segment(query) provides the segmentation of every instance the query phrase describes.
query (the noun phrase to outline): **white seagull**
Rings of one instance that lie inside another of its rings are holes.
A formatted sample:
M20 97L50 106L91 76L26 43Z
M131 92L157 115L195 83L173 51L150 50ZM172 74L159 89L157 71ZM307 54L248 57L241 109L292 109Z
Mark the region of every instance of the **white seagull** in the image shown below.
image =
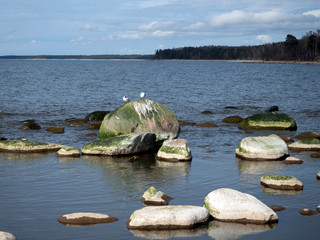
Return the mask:
M145 93L143 92L140 93L140 98L141 100L144 99L145 95Z
M130 101L130 99L128 97L124 96L123 97L123 101L126 102Z

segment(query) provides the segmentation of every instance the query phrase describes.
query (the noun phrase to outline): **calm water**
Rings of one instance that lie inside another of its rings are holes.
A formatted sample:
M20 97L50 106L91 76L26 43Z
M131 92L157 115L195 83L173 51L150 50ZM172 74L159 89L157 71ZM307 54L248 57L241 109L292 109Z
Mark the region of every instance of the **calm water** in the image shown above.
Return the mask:
M320 159L309 158L310 152L290 154L305 161L302 165L290 166L280 162L254 163L236 160L234 152L240 140L247 136L265 135L275 133L281 136L294 136L301 132L310 131L320 132L320 65L268 64L192 61L85 61L0 60L0 111L7 114L0 114L0 136L8 138L24 137L29 140L60 143L80 148L97 138L85 134L99 131L87 129L88 124L73 127L65 119L84 118L88 113L99 110L112 110L123 104L121 96L125 95L134 100L138 99L141 91L146 92L147 98L162 103L176 113L180 120L199 123L209 121L216 123L218 128L201 128L193 126L181 126L180 137L188 140L193 156L192 162L174 164L155 161L152 155L142 157L132 164L123 159L87 156L73 159L56 158L55 153L43 154L0 154L0 230L11 232L19 239L124 239L154 238L235 239L300 239L306 236L310 239L320 239L320 214L307 217L299 215L298 210L305 208L315 209L320 203L320 183L315 178L320 169ZM228 187L254 195L267 205L283 205L287 210L278 213L280 223L272 229L268 226L247 225L212 222L207 226L190 231L163 231L157 232L129 231L125 224L132 212L143 207L140 199L144 191L152 185L174 198L171 205L186 204L201 206L206 195L217 188ZM273 105L278 105L281 111L294 117L298 126L298 131L240 131L235 124L221 123L222 118L233 115L244 117L263 111ZM260 186L260 177L267 174L293 175L304 183L304 191L296 194L286 194L263 190ZM56 221L63 214L82 211L105 213L120 219L115 223L81 227L64 226ZM43 129L36 131L19 130L22 120L36 119ZM54 134L44 131L49 126L65 127L65 134ZM200 114L207 109L214 114ZM226 106L242 107L239 109L230 109Z

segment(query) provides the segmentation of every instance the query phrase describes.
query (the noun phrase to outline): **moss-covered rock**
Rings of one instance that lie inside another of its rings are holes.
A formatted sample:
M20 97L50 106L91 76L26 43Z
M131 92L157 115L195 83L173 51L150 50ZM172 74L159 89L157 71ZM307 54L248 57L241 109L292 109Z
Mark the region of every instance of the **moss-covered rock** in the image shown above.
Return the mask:
M260 180L261 184L266 187L269 187L274 189L285 190L296 190L298 191L303 189L303 184L297 178L290 176L269 175L268 175L266 176L262 176Z
M87 121L102 121L104 118L110 111L95 111L91 113L86 116L85 119Z
M60 157L78 157L80 156L80 152L78 148L72 147L63 147L65 148L61 148L57 153L57 156Z
M285 130L296 130L297 126L295 120L290 116L286 114L279 112L268 112L264 113L258 114L245 118L242 122L239 123L238 128L247 130L254 129L258 130L260 129L264 129Z
M52 151L56 151L67 146L63 145L62 145L51 143L38 142L21 140L9 140L7 141L0 141L0 152L18 152L35 153Z
M297 142L291 143L293 144L288 145L288 147L290 150L305 151L320 151L320 139L316 138L311 138L309 139L305 139Z
M236 156L237 156L243 159L252 160L278 160L285 159L288 155L288 148L286 144L279 136L274 134L267 136L247 137L242 139L240 143L236 149Z
M174 139L172 140L168 140L164 141L162 145L157 154L157 158L161 160L174 161L190 161L192 158L191 151L189 147L188 141L184 139Z
M156 144L156 138L155 134L151 133L133 133L131 134L123 135L110 138L103 140L98 140L91 143L87 144L81 148L82 154L99 155L125 155L147 151L155 148Z
M155 133L158 141L169 139L177 138L180 129L177 117L173 112L163 105L159 103L149 100L137 100L139 101L125 103L125 104L106 115L101 125L99 132L99 139L107 139L115 136L138 132L150 132Z
M142 202L147 205L168 205L170 200L172 199L172 198L160 191L153 187L151 187L147 189L147 191L143 194L142 198Z

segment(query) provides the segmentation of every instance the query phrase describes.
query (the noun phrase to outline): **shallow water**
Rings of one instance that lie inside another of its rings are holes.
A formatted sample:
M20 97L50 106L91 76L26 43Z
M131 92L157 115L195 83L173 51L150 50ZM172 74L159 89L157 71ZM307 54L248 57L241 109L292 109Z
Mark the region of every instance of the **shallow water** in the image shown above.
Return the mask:
M241 139L247 136L267 135L273 133L283 136L293 136L305 131L320 132L320 106L319 102L320 86L319 82L320 70L319 65L241 63L206 61L108 61L0 60L1 93L0 98L0 136L8 138L24 137L29 140L59 143L79 148L96 139L85 134L99 131L86 128L89 124L73 126L65 119L84 118L88 113L99 110L112 110L123 104L121 96L125 95L134 100L138 99L141 91L146 92L147 98L162 103L178 115L179 120L199 123L209 121L216 123L218 128L202 128L194 126L181 126L180 137L188 140L193 156L192 163L168 163L156 161L153 155L144 155L134 162L128 162L127 158L83 156L79 158L56 158L55 153L41 154L0 154L0 230L11 232L19 239L105 239L156 238L233 239L237 238L248 239L300 239L307 235L309 239L319 239L320 214L307 217L299 215L298 211L305 207L315 210L320 203L320 184L315 178L320 169L320 159L310 158L310 152L291 152L292 156L302 159L305 163L296 166L286 165L280 162L254 163L235 159L234 151ZM217 188L228 187L254 195L267 205L282 205L287 209L278 213L280 223L273 227L212 222L207 226L188 231L163 231L157 232L129 231L125 224L133 211L143 207L140 199L144 191L151 185L174 198L171 205L186 204L201 206L206 195ZM281 111L294 117L298 126L298 131L246 131L238 129L236 124L221 123L222 118L233 115L244 117L261 112L273 105L278 105ZM83 211L103 213L119 218L119 222L83 227L66 226L57 222L57 218L64 214ZM267 174L293 175L304 183L304 190L298 193L271 192L260 187L260 177ZM21 120L36 119L43 129L31 131L20 130ZM44 131L49 126L65 127L65 134L55 134ZM213 114L200 114L207 109ZM236 109L227 106L241 107Z

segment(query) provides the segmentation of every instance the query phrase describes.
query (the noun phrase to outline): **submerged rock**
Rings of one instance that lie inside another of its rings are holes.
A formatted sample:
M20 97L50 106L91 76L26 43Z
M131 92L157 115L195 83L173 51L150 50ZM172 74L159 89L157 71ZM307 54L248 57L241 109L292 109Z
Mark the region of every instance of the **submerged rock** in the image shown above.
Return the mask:
M286 208L282 206L276 205L271 205L273 206L269 206L273 211L278 212L284 211Z
M295 141L290 137L286 136L285 136L281 136L281 139L285 141L286 143L290 143Z
M320 158L320 152L317 152L310 154L310 157L315 158Z
M0 240L16 240L16 237L10 233L6 232L0 231Z
M35 153L52 151L56 151L67 146L52 143L38 142L22 140L10 140L6 141L0 141L0 152L16 152Z
M168 140L164 141L162 145L157 154L157 158L164 160L173 161L190 161L192 158L191 151L189 147L188 141L184 139L175 139L171 140Z
M317 213L312 210L307 208L305 208L300 210L299 209L299 213L302 215L307 216L315 215Z
M113 137L105 140L98 140L88 144L82 147L81 150L83 154L100 155L125 155L147 151L155 148L156 144L156 138L155 134L151 133L134 133L125 135Z
M223 122L228 123L239 123L244 120L243 119L243 118L239 116L230 116L225 118L221 121Z
M176 116L173 112L163 105L159 103L149 100L138 100L140 101L130 102L126 103L120 107L106 115L101 125L99 132L99 139L107 139L115 136L122 135L139 132L151 132L156 134L157 141L162 141L168 139L173 139L177 137L180 129L178 120Z
M201 127L217 127L217 125L215 123L211 122L206 122L202 123L196 124L196 126Z
M168 205L170 200L172 199L172 198L160 191L153 187L151 187L147 189L147 191L143 194L142 198L142 202L147 205Z
M286 114L279 112L267 112L265 113L257 114L246 118L241 122L239 123L238 128L247 130L254 129L254 130L263 129L285 130L296 130L297 126L295 120L290 116Z
M130 229L153 230L161 230L180 229L184 229L193 228L197 226L208 222L209 214L206 208L202 207L186 205L177 205L173 206L161 206L145 207L141 209L134 211L130 217L127 223L127 227Z
M266 176L262 176L260 180L261 184L267 187L280 190L295 190L299 191L303 189L303 185L301 181L300 182L297 178L290 176L283 176L273 175L270 175Z
M63 224L78 225L88 225L106 223L111 223L117 221L118 221L118 219L105 214L94 213L88 212L81 212L77 213L73 213L64 215L58 218L58 221Z
M210 192L206 197L204 201L204 206L208 209L209 213L213 216L215 220L230 222L252 223L259 224L267 224L274 223L278 222L278 216L273 210L256 198L254 196L231 189L227 188L223 188Z
M86 116L85 119L87 121L103 121L104 117L109 113L111 112L109 111L95 111L91 113Z
M79 149L78 149L74 147L63 147L65 148L62 148L57 152L57 156L60 157L78 157L80 156L80 152Z
M50 127L46 128L46 131L58 134L64 133L64 127Z
M311 139L307 139L292 143L293 144L288 145L288 147L290 150L305 151L320 151L320 139L316 138L309 138Z
M285 159L288 155L288 148L286 144L279 136L274 134L267 136L247 137L242 139L240 143L236 149L236 156L237 156L243 159L252 160L278 160Z
M35 121L37 120L26 120L22 122L23 124L20 128L20 129L27 130L39 130L41 129L40 125Z
M302 133L301 133L295 136L294 138L302 140L312 138L320 138L320 135L314 132L304 132Z

